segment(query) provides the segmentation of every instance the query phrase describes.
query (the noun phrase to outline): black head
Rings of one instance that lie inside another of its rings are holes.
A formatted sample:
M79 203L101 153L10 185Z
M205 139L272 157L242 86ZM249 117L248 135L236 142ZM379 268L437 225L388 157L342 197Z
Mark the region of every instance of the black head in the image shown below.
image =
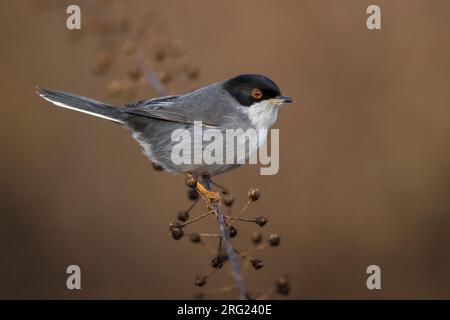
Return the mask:
M250 106L258 102L277 97L281 95L279 87L270 79L266 76L254 74L243 74L245 75L240 75L225 81L223 85L225 90L229 92L242 106Z

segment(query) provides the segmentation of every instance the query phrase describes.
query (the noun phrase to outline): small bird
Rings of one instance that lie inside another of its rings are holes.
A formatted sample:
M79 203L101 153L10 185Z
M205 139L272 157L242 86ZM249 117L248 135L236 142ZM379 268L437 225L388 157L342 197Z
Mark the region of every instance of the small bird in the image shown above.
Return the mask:
M276 122L278 109L281 104L294 102L291 98L282 95L278 86L270 79L264 75L246 74L206 86L186 94L161 97L133 102L118 107L74 94L37 87L37 93L43 98L60 107L77 111L115 122L130 130L134 138L143 147L145 155L166 171L177 173L192 174L196 176L215 176L237 167L240 163L219 163L207 164L203 162L199 163L174 163L171 156L173 147L175 143L171 138L174 131L178 129L185 129L193 134L195 122L200 121L205 128L213 128L223 133L228 129L256 129L268 129ZM264 141L259 141L245 148L246 160L259 148Z

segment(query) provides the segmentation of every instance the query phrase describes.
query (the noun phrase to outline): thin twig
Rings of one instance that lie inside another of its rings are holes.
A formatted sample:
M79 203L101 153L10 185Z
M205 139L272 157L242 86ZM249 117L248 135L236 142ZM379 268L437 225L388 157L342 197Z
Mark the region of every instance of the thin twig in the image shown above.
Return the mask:
M223 217L226 219L229 219L241 221L247 222L251 222L255 223L256 221L256 219L239 218L234 216L227 215ZM233 222L234 224L234 221Z
M198 235L201 237L221 237L221 235L220 234L204 233L199 233Z
M192 210L195 205L199 202L199 198L195 199L193 203L191 205L186 211L189 212Z
M184 227L197 221L204 218L209 215L213 214L213 212L211 211L208 212L203 214L202 215L195 218L181 225Z
M246 288L240 268L237 258L236 252L235 252L233 247L228 238L227 232L227 228L225 222L224 215L220 207L217 202L212 202L212 208L215 212L217 216L217 220L219 225L220 232L222 236L221 239L221 243L225 249L227 255L231 265L232 273L234 279L239 293L239 299L243 300L247 300L247 292ZM205 187L209 190L211 190L210 179L207 175L204 178Z
M230 223L229 227L233 226L236 222L237 221L240 219L241 219L242 215L245 213L252 201L250 200L249 200L244 207L238 216L234 218L234 220Z

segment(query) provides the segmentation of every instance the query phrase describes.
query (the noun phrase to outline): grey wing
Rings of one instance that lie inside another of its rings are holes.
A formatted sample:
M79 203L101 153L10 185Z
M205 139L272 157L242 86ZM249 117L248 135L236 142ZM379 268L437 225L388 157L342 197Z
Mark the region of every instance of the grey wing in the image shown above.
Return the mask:
M179 96L169 96L167 97L158 98L147 100L143 100L131 103L124 106L123 110L127 113L131 115L156 119L186 124L193 124L194 120L189 115L188 110L184 110L180 108L176 101Z
M228 101L223 101L225 96L219 95L215 95L216 99L212 100L200 90L184 95L164 97L138 101L124 106L122 110L128 114L141 117L145 117L174 122L186 124L194 124L195 121L202 121L204 126L213 127L220 127L233 119L233 110Z

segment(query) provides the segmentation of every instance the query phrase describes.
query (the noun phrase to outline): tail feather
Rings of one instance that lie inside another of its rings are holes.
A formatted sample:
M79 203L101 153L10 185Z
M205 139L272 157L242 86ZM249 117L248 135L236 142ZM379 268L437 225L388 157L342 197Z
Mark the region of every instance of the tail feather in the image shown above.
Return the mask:
M74 94L37 87L36 92L44 99L58 106L88 114L94 116L113 121L122 124L125 123L120 119L122 114L118 108L108 104L85 97Z

